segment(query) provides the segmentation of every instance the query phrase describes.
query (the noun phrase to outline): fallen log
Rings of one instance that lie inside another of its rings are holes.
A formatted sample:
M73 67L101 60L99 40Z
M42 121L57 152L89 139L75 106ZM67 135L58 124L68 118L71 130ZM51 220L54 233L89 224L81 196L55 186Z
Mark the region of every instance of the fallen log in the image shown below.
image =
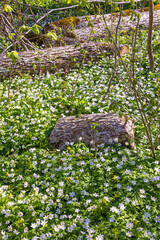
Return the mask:
M86 63L93 60L96 61L98 60L98 56L100 51L105 51L109 53L113 54L114 50L113 45L109 45L105 44L91 42L89 43L82 43L78 48L73 45L60 47L49 48L41 50L33 51L25 51L19 53L20 61L16 59L16 63L13 63L11 59L10 59L5 56L3 56L0 61L0 80L6 79L12 76L19 75L24 73L35 74L50 72L52 73L60 71L62 69L66 70L67 69L75 68L77 63Z
M84 40L88 41L88 40L92 38L95 39L99 38L103 38L107 36L106 25L101 15L93 15L95 16L90 16L90 21L93 25L93 29L92 27L88 27L88 21L84 19L86 18L83 16L84 17L79 17L80 21L80 23L83 27L75 29L74 32L78 41ZM132 12L136 13L138 11L134 10L136 11L130 11L130 15L126 15L124 14L121 19L120 28L120 30L125 30L126 32L133 31L134 27L136 27L137 21L135 21L135 17L132 21L131 18L131 14ZM105 14L104 17L108 27L110 28L111 32L115 33L116 28L119 18L119 13L115 13L111 14ZM143 12L141 13L140 24L141 28L146 29L148 29L149 23L149 12ZM153 21L153 27L160 27L160 10L154 10Z
M0 81L18 75L25 73L34 74L42 74L48 72L52 73L61 71L63 69L64 72L67 72L71 69L76 67L76 64L86 63L89 61L98 61L98 54L100 50L113 54L114 53L114 49L113 45L94 42L89 41L91 40L106 37L106 27L104 22L101 16L91 16L90 20L94 25L93 29L90 27L88 27L88 21L83 17L79 17L80 21L80 26L75 29L74 32L76 38L68 38L63 40L68 44L72 44L73 45L48 48L42 50L30 51L19 52L20 61L17 60L15 64L8 58L1 53L0 66ZM129 31L134 25L135 27L135 22L130 20L130 16L122 17L121 25L122 29L126 29ZM116 26L118 19L115 15L115 17L111 14L106 14L105 17L108 25L113 31ZM141 17L140 24L143 28L148 27L148 12L143 12ZM159 26L160 10L156 10L158 11L154 11L154 17L153 22L154 26ZM76 48L74 46L76 42L80 43L80 46Z
M87 145L96 147L97 145L104 144L104 145L116 143L120 143L133 149L135 144L134 141L134 123L131 119L127 119L127 117L123 115L120 119L118 113L105 114L99 113L101 114L95 114L83 115L77 119L75 116L65 117L61 117L57 122L49 137L49 145L50 149L58 149L63 150L67 143L67 142L71 143L71 142L75 143L80 140Z

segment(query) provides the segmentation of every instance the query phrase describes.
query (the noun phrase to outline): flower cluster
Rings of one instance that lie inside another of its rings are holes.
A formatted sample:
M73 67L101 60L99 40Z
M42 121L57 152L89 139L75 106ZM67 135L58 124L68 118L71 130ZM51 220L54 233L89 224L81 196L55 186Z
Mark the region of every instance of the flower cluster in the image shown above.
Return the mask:
M7 80L0 84L0 190L0 239L19 240L39 240L49 239L56 240L65 239L72 240L76 239L80 240L125 239L131 238L156 240L160 239L160 212L159 208L160 196L160 157L159 153L160 145L157 135L159 128L158 118L160 117L158 109L159 103L159 88L158 81L154 81L158 75L148 72L148 61L142 48L142 55L137 57L137 65L135 65L136 78L138 79L138 88L143 93L141 99L146 116L154 119L150 126L157 144L156 160L151 157L151 153L135 100L130 87L126 87L128 83L128 77L122 66L118 67L113 82L113 87L104 102L102 98L107 90L109 81L112 75L114 59L108 61L104 58L95 66L82 68L80 72L72 72L66 76L60 75L48 75L42 78L25 76L21 78L12 79L9 85ZM68 116L81 114L114 112L119 110L129 115L135 120L136 136L136 150L128 150L128 142L124 148L115 138L115 145L104 146L103 144L96 149L85 146L80 138L78 144L68 143L63 153L58 150L48 151L48 135L59 117L63 114ZM158 57L155 55L155 66L158 70ZM143 60L143 69L138 62L139 58ZM141 37L145 37L143 31ZM126 58L126 62L131 60Z
M95 150L91 150L81 143L70 146L63 152L58 152L50 153L45 150L32 148L20 155L15 154L5 158L0 161L0 167L2 171L0 178L3 184L0 188L1 210L0 214L2 239L76 239L114 239L118 237L125 240L129 237L142 238L158 239L160 236L158 231L160 222L159 207L160 196L159 193L159 185L160 177L157 170L159 162L151 159L145 159L136 152L118 146L100 147L95 156ZM117 162L121 162L122 168L117 168Z

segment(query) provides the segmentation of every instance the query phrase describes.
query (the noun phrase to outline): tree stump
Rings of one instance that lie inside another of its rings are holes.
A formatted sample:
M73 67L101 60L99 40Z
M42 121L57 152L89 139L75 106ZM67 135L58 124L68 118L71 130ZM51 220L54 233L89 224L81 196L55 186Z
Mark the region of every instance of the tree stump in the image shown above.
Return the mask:
M65 146L69 143L75 143L79 141L83 142L88 146L92 146L96 147L97 145L104 144L104 145L116 143L120 143L133 149L134 147L134 122L130 119L125 116L124 115L120 118L118 113L105 114L101 113L99 114L95 114L83 115L77 119L75 116L65 117L61 117L57 122L49 137L49 146L51 150L56 149L63 150Z

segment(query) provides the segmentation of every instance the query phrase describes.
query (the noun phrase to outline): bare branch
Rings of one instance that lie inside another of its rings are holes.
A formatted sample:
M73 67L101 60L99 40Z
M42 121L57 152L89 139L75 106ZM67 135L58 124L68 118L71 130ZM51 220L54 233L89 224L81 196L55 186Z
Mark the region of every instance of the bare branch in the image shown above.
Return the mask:
M118 40L118 31L121 19L122 13L122 5L120 8L120 13L118 22L116 28L115 45L116 43L115 56L115 61L114 70L111 77L109 81L108 88L103 98L103 102L104 101L106 97L110 90L111 85L116 72L117 64L117 54L118 44L117 46Z

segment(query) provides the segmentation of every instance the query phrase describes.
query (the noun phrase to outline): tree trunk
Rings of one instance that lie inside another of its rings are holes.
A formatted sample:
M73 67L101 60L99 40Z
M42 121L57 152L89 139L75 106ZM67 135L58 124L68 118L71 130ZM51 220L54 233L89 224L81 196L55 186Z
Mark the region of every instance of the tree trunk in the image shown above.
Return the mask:
M71 142L75 143L80 140L86 144L86 145L91 146L97 147L97 145L104 144L104 145L116 143L120 143L124 145L131 147L129 148L134 148L134 124L131 119L127 120L126 116L119 117L117 113L113 113L109 114L97 114L83 115L77 119L75 116L67 117L61 117L58 121L51 133L49 139L49 145L51 150L57 148L63 150L67 143L67 142L71 143Z
M149 0L149 21L148 36L148 46L147 44L148 49L148 53L150 64L150 71L153 72L154 70L154 58L152 48L152 38L153 22L153 4L152 0Z

